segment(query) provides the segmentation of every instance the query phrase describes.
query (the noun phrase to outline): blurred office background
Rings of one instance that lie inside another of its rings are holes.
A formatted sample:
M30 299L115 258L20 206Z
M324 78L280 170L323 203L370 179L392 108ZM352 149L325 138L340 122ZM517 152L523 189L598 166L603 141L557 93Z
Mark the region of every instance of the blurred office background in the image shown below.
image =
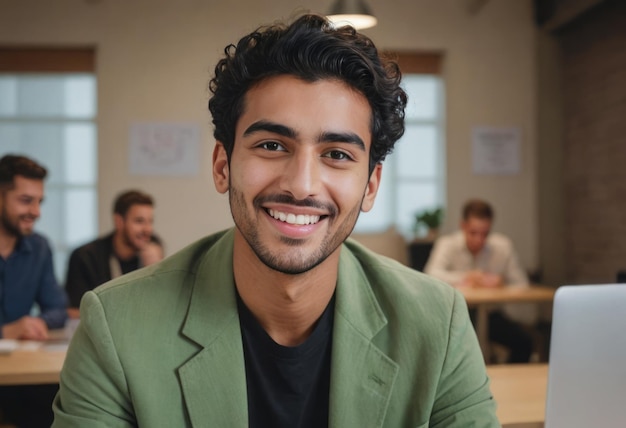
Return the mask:
M549 285L582 282L611 282L617 271L626 267L626 70L626 5L619 0L367 0L379 21L377 26L363 31L383 50L400 54L414 95L408 118L410 130L385 168L385 193L378 199L375 213L363 215L356 236L375 249L407 263L406 243L411 240L411 212L442 205L446 213L441 233L457 228L462 204L471 196L489 200L497 211L494 229L512 237L523 265ZM211 173L212 127L207 107L209 78L225 46L259 26L306 11L326 13L333 0L235 0L229 3L207 0L20 0L0 0L0 152L26 151L50 168L46 204L38 227L54 240L58 279L63 280L66 256L72 248L112 228L111 204L118 191L136 187L155 195L156 231L163 237L169 254L207 234L232 225L227 198L214 190ZM182 174L138 174L130 165L130 137L136 124L180 124L199 133L195 168ZM477 173L473 165L472 132L479 127L518 131L515 172L502 174Z

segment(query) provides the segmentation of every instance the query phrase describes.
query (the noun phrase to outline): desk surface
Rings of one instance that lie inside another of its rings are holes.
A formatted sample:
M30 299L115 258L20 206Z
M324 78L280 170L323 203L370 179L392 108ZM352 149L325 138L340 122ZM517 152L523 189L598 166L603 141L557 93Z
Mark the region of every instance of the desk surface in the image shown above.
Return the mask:
M532 285L528 287L517 287L513 286L496 288L458 288L463 294L468 306L475 307L477 311L476 320L476 330L481 349L486 362L491 362L491 355L489 339L489 327L488 314L492 306L500 304L526 303L547 304L553 301L556 290L550 287L537 285Z
M547 364L515 364L513 365L495 365L487 366L487 372L491 380L491 390L498 405L497 414L501 424L530 423L540 422L544 421L547 386L548 368ZM58 383L60 374L66 354L63 349L56 349L43 346L36 350L18 350L6 355L0 355L0 385L14 385Z
M459 288L469 305L476 305L492 303L525 302L549 302L553 300L556 289L545 286L533 285L529 287L517 287L485 288Z
M62 368L66 353L64 349L49 349L44 347L34 350L16 350L9 354L4 354L0 355L0 385L50 384L59 382L59 376Z
M487 366L487 372L491 380L491 390L498 405L497 414L501 424L515 424L543 422L545 417L545 407L547 390L548 364L512 364L510 365L493 365Z
M0 385L54 384L59 382L60 374L65 358L70 336L73 331L67 328L75 328L75 325L71 325L64 329L49 331L50 340L42 342L30 341L20 341L17 349L8 354L0 354Z

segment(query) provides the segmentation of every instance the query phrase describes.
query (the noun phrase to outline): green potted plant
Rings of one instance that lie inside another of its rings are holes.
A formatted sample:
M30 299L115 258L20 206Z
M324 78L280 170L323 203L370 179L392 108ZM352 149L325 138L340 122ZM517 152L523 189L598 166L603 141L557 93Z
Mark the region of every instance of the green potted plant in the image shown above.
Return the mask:
M423 236L425 231L426 239L429 240L435 240L442 222L444 213L442 207L438 207L433 209L426 209L415 214L415 220L414 231L417 236Z

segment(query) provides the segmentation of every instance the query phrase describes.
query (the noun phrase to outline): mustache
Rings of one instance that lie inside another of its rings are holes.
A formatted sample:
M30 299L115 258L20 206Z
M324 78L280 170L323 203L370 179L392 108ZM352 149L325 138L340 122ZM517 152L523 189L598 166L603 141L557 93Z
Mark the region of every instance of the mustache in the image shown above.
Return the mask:
M337 209L335 205L319 201L313 198L307 198L299 200L292 197L292 196L285 194L277 194L275 195L270 195L258 196L253 199L253 204L257 209L262 208L263 205L267 203L274 203L290 205L300 207L308 207L323 210L329 213L328 216L335 216L337 212Z

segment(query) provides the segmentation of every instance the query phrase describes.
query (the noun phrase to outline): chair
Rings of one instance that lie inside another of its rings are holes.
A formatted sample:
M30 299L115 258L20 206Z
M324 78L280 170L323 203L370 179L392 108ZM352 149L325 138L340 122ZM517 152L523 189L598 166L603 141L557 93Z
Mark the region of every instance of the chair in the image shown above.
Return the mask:
M431 241L425 241L423 242L417 241L409 243L409 256L410 266L414 269L419 271L423 271L432 250L434 243Z

